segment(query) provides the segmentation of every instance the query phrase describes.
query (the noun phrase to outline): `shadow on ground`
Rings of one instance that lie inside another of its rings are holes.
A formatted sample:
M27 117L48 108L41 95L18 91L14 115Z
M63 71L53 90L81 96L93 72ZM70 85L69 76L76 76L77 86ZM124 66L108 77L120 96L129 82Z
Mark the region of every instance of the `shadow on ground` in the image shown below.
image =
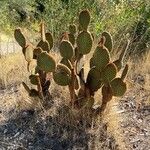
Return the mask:
M48 116L44 118L38 113L31 110L22 111L14 118L9 120L2 125L0 125L0 149L5 150L5 149L18 150L25 150L23 149L32 150L64 150L81 149L85 150L92 149L96 149L94 144L94 140L95 138L99 138L97 142L100 142L98 148L108 150L112 149L116 150L117 149L117 145L115 145L115 141L112 137L107 135L106 128L102 127L98 129L96 129L97 134L88 132L91 128L90 123L81 119L74 126L72 122L68 122L66 119L71 116L69 116L64 114L65 111L66 113L70 110L64 106L59 109L57 115L52 117L53 116ZM70 112L67 113L70 114Z
M92 150L90 149L99 150L116 150L118 149L115 141L113 137L108 133L107 134L107 129L106 125L101 122L97 122L97 120L93 121L92 118L88 112L82 112L74 111L64 104L63 98L59 96L58 91L51 92L54 93L49 103L45 109L48 109L44 112L41 110L34 111L30 109L31 110L20 110L16 107L17 101L24 100L21 96L21 90L17 90L16 91L17 87L7 91L9 89L2 91L0 96L3 96L2 102L0 108L0 116L6 116L6 120L0 122L0 150L78 150ZM6 107L9 100L11 104L11 107L6 109L5 104L6 102ZM5 96L8 95L8 98Z
M69 124L65 123L61 121L62 119L62 114L60 117L58 113L58 115L54 117L49 116L43 119L38 114L33 111L29 110L31 111L23 111L19 113L16 117L16 118L8 120L5 124L0 126L0 142L1 144L0 149L18 149L18 148L34 150L48 150L46 149L58 150L73 149L75 145L77 149L78 148L88 149L88 141L90 136L86 133L85 128L82 127L82 124L79 124L78 128ZM64 107L59 110L59 112L63 111Z

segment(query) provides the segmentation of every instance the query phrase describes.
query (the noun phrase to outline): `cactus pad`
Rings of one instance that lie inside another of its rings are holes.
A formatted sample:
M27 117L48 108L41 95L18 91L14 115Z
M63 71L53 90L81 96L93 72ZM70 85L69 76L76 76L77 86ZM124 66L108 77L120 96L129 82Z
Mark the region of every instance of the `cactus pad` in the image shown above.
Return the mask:
M22 33L21 29L19 28L17 29L15 29L14 34L14 36L19 45L23 48L26 46L26 40L23 34Z
M37 74L33 75L31 75L29 76L30 82L34 85L38 85L39 81L38 80L39 75Z
M117 67L117 71L121 71L119 70L121 69L123 64L122 61L120 61L119 59L113 62L116 66Z
M38 56L37 60L37 64L38 68L46 72L51 72L55 71L56 65L56 63L54 59L51 55L46 52L43 52Z
M104 45L109 51L110 52L111 52L113 48L113 44L112 35L111 37L110 33L106 32L104 32L103 31L102 36L104 36L106 40L104 44Z
M93 40L91 34L90 33L86 31L82 31L78 36L77 39L76 43L77 41L77 45L79 52L79 53L83 54L87 54L91 51L92 47Z
M117 68L116 67L113 63L109 63L103 70L102 72L102 76L100 77L102 77L102 81L105 83L108 83L109 82L116 77L117 72Z
M96 66L97 68L97 69L101 70L109 63L110 59L110 55L108 50L106 50L108 49L102 46L97 46L97 47L93 55L93 56L90 61L90 67Z
M76 30L76 25L72 24L73 25L69 25L69 30L70 34L74 34L72 35L76 34L77 28Z
M88 10L84 10L80 12L79 17L79 23L83 31L84 29L86 31L90 22L90 14Z
M65 86L69 85L71 82L71 73L70 69L66 66L62 64L58 64L56 69L54 73L53 71L53 78L54 80L58 85Z
M98 90L102 85L101 80L101 75L100 71L95 68L97 67L92 67L89 72L87 78L86 84L87 84L90 90L90 91L94 92Z
M82 56L83 58L83 54L80 54L78 48L77 47L73 50L75 50L75 57L74 55L75 60L79 60Z
M74 50L72 45L69 41L65 40L64 39L61 43L59 49L60 47L60 53L63 58L67 59L71 59L72 58L74 54Z
M62 58L62 61L61 59L60 63L66 65L70 70L72 67L72 66L69 61L68 59Z
M41 40L38 44L37 47L40 47L43 51L47 51L49 54L50 48L48 41L46 39L45 41Z
M75 43L75 36L72 34L68 34L69 40L73 46Z
M107 84L103 86L102 88L102 92L103 100L102 98L103 103L105 103L111 100L113 95L112 90L109 84Z
M49 32L45 34L46 39L49 44L50 50L52 49L53 45L53 38L51 33Z
M37 56L43 51L40 47L38 47L34 49L33 52L34 56L38 57Z
M126 88L126 83L121 80L123 79L119 78L114 78L116 79L112 80L110 84L112 89L113 95L114 96L119 96L117 97L122 96L123 96L126 91L127 87Z

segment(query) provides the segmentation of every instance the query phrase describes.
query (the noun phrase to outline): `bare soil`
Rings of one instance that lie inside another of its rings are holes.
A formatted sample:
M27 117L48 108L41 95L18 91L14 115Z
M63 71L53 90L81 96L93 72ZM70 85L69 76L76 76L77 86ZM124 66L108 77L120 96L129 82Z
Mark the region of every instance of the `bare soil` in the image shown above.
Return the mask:
M0 104L0 149L3 150L89 150L95 149L106 150L118 150L118 146L114 138L107 130L107 125L99 120L92 121L91 124L90 116L86 117L84 116L80 118L76 118L78 112L72 111L69 107L65 105L64 98L59 95L59 90L52 89L54 90L50 91L53 93L51 99L50 97L49 103L45 111L41 110L36 110L20 107L20 102L27 101L24 103L28 103L28 101L23 94L22 90L21 85L13 85L4 89L0 89L0 99L1 97Z
M120 103L120 108L122 109L123 113L124 120L121 123L121 128L122 128L125 139L125 141L128 150L150 150L150 104L147 104L147 101L150 97L150 91L146 90L139 86L135 87L131 89L130 90L121 100Z
M87 112L83 115L79 112L68 107L66 102L68 98L65 93L66 89L60 89L54 86L51 91L52 95L49 99L49 103L47 105L44 109L34 109L31 107L24 107L31 103L30 99L25 93L25 92L20 84L10 85L5 88L1 87L0 92L0 150L123 150L120 145L116 136L114 136L118 130L123 138L124 149L129 150L150 150L150 103L148 103L150 99L150 92L148 89L144 89L139 83L135 82L134 86L130 87L124 97L121 98L116 105L118 109L114 115L114 120L117 120L118 113L121 119L118 123L119 126L109 131L107 125L109 122L104 123L100 117L97 119L93 119ZM34 105L37 103L33 103ZM110 122L111 125L111 119Z

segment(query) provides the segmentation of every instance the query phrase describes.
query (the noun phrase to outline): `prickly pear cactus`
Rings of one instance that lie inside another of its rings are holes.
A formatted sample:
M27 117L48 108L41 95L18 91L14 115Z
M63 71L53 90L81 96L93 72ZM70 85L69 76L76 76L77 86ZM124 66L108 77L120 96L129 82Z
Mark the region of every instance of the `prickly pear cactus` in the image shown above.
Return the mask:
M69 30L70 34L75 35L77 31L76 26L77 25L73 24L69 26Z
M59 62L57 65L55 58L51 52L54 44L53 38L51 33L45 31L45 27L43 21L41 24L41 40L34 46L26 40L20 28L16 29L14 35L16 40L21 47L26 60L28 63L28 70L32 73L29 77L31 84L36 85L38 89L30 89L24 82L23 85L24 87L29 94L29 95L33 97L37 96L44 99L49 88L52 78L55 83L61 86L68 86L71 102L70 104L75 108L80 108L93 109L94 101L95 101L94 97L96 92L101 92L102 98L101 112L105 110L108 102L115 96L123 96L127 89L127 84L126 86L125 80L128 70L128 65L125 66L120 77L117 76L117 73L121 70L124 65L124 59L126 52L128 48L129 42L127 42L127 46L121 53L117 60L112 61L111 57L111 53L109 53L113 51L113 42L111 34L105 31L101 35L100 40L95 49L92 52L94 36L89 30L89 26L91 18L90 14L88 10L82 10L79 15L79 20L78 29L75 24L69 25L69 32L64 32L62 39L58 47L61 57ZM85 76L85 69L84 64L87 63L86 55L90 53L93 53L91 59L90 57L88 72ZM37 62L35 68L32 69L35 71L30 71L29 67L34 58ZM52 75L50 79L47 78L48 74Z
M70 69L66 66L62 64L58 64L56 69L54 73L53 74L53 78L54 80L58 85L65 86L69 85L71 82L71 73Z
M79 52L80 53L84 55L85 54L87 54L91 51L92 47L93 40L90 32L86 31L82 31L78 36L77 39L76 43L77 41L77 45Z
M91 92L94 92L98 90L102 85L101 77L101 73L95 66L91 68L88 74L86 83L89 88Z
M72 58L74 54L74 50L72 45L69 41L65 40L64 39L61 43L59 49L60 47L60 53L63 58L67 59L71 59Z
M83 10L79 15L79 31L76 30L76 26L74 25L70 25L69 28L69 32L67 36L65 35L65 40L63 40L60 44L60 53L62 57L61 63L65 65L70 69L71 73L71 80L68 84L64 84L69 86L70 92L72 94L71 98L76 97L76 99L85 99L81 101L76 100L72 99L72 101L74 101L78 103L79 106L83 106L83 101L84 102L93 99L93 97L98 90L101 89L102 93L102 109L103 111L106 106L107 102L111 100L113 96L121 96L125 93L126 89L126 83L123 81L127 73L128 68L126 66L123 71L122 75L120 78L116 78L118 71L122 68L123 64L123 60L127 47L123 52L122 51L118 60L112 62L110 53L113 49L113 42L111 34L107 32L103 32L101 35L100 41L97 46L89 63L90 64L90 68L86 79L84 76L84 64L85 62L83 58L86 57L86 54L90 53L92 49L93 42L93 38L88 28L90 21L90 15L89 11L85 10ZM80 89L76 91L75 84L75 80L77 76L80 84L79 88ZM66 38L66 37L70 37L70 35L74 36L72 41L71 38ZM75 96L72 95L75 94ZM82 104L79 104L81 102Z
M114 63L110 63L106 65L106 66L103 70L101 74L103 74L101 76L103 83L108 83L109 82L110 83L116 76L117 72L117 68Z
M23 48L26 46L26 40L23 34L22 33L21 29L19 28L15 30L14 35L15 38L19 45Z
M110 59L110 55L108 51L105 47L101 46L103 47L100 46L97 46L96 50L94 52L93 56L90 61L90 67L96 66L99 70L101 70L109 63Z
M47 72L51 72L55 71L56 65L55 59L52 57L54 56L52 56L46 52L45 51L43 52L42 53L38 55L37 61L37 65L40 70Z
M88 10L84 10L80 12L79 17L79 23L82 30L86 31L88 28L89 22L90 24L90 18L91 20L90 14Z
M46 39L49 44L50 51L53 47L53 42L54 44L52 34L49 32L48 32L46 33L45 34Z
M104 46L107 47L108 51L111 52L113 48L113 44L112 35L111 37L110 33L106 32L103 32L102 34L103 38L104 36L106 40Z
M75 24L73 24L69 26L69 32L68 37L69 35L69 40L74 47L76 41L74 40L76 40L75 37L77 30L77 29Z
M45 33L45 27L43 22L42 22L40 27L41 35L41 39L37 44L36 46L32 45L29 41L27 41L20 28L16 29L14 32L14 36L19 45L22 47L22 51L26 61L28 62L27 67L28 71L32 74L29 77L30 83L37 86L37 89L30 89L23 81L23 85L25 89L31 97L38 97L44 100L44 97L47 95L48 91L51 81L51 79L47 79L47 74L54 72L56 68L56 62L54 58L50 53L51 48L52 50L53 44L53 38L50 32ZM35 60L37 61L35 68L32 68L30 71L30 64Z
M49 41L45 41L41 40L38 44L37 47L39 47L44 51L50 52L50 46L48 42Z

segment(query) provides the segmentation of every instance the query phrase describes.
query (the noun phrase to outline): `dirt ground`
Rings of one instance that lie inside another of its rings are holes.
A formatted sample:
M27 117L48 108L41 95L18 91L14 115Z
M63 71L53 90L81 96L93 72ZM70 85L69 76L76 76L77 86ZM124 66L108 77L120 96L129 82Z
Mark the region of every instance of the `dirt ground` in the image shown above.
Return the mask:
M123 111L123 115L124 119L121 123L121 128L122 128L125 139L126 146L127 145L128 145L128 149L141 150L150 150L150 105L147 105L147 99L149 99L150 97L150 91L146 90L141 87L135 87L132 89L121 99L119 108L120 107Z
M115 128L112 134L107 128L107 123L102 121L98 119L100 121L92 121L92 126L87 120L89 119L83 117L79 119L75 117L77 112L72 111L69 107L65 105L65 101L64 96L61 96L57 93L61 92L55 89L51 90L52 96L49 100L49 105L44 111L38 110L38 109L34 111L30 108L26 108L21 104L24 100L24 104L29 103L28 96L24 94L24 92L21 85L16 84L0 90L0 150L25 150L23 149L31 150L89 150L122 150L119 145L122 143L117 143L118 141L115 136L113 136L116 131ZM118 122L119 126L120 133L123 138L126 150L150 150L150 106L147 102L147 100L150 96L150 92L146 90L139 85L134 84L136 85L129 89L125 96L121 98L117 104L118 110L120 110L116 112L122 119Z
M127 80L128 85L128 90L122 98L113 99L109 104L102 118L100 117L92 118L90 113L73 110L68 106L69 98L68 89L53 84L50 88L51 97L50 95L47 104L43 109L37 99L30 99L22 86L20 81L28 81L26 68L23 56L17 55L13 60L14 56L10 56L7 60L1 59L2 64L0 69L4 71L0 73L1 77L0 80L0 150L149 150L150 148L150 90L144 86L150 87L148 77L145 81L145 77L132 72L128 72L130 76L126 79L132 79L132 87ZM148 60L144 68L148 73L147 69L149 65ZM150 75L146 72L147 77ZM4 84L1 80L5 80ZM139 72L137 68L136 68L137 72Z
M64 105L65 102L63 101L64 97L60 97L57 93L58 91L53 90L52 92L53 94L49 104L48 109L44 111L38 110L33 111L33 109L23 109L23 107L20 107L20 102L27 101L24 103L28 103L28 97L25 96L22 91L21 85L13 85L6 89L1 89L0 94L1 99L0 104L0 149L3 150L25 150L23 149L32 150L76 150L101 149L110 150L108 149L117 150L118 146L115 141L115 140L111 134L107 132L106 124L93 121L92 126L84 117L79 119L80 118L75 118L77 112L72 112L70 108Z

